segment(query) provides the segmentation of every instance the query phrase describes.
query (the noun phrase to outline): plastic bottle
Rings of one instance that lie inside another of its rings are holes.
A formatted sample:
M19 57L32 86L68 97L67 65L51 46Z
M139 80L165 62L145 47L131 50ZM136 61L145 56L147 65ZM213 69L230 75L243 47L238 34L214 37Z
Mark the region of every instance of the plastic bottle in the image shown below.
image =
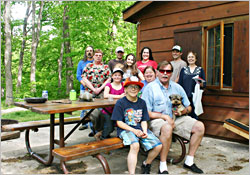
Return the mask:
M70 93L70 100L72 101L76 100L76 91L75 90L71 90Z
M47 99L48 101L48 91L47 90L43 90L42 93L42 97Z

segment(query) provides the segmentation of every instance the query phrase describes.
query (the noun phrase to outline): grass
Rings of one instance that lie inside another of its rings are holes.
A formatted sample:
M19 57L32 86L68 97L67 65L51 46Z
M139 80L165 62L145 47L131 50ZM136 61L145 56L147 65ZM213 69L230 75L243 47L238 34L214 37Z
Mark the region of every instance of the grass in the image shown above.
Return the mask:
M1 110L9 109L12 108L17 107L13 104L14 105L6 105L5 100L4 98L1 98ZM24 100L20 100L16 99L18 100L14 100L15 102L19 101L23 101Z
M16 107L15 105L9 105L11 106L5 105L5 101L2 100L1 103L1 110L3 110Z
M4 119L9 119L16 120L20 122L33 121L41 120L45 120L50 118L50 115L48 114L39 114L34 112L28 111L17 111L19 112L15 112L4 114L2 114L1 118ZM74 113L73 111L73 116L80 116L81 111L75 111ZM69 117L72 115L66 114L65 113L65 117ZM58 118L59 116L59 114L56 114L55 117Z

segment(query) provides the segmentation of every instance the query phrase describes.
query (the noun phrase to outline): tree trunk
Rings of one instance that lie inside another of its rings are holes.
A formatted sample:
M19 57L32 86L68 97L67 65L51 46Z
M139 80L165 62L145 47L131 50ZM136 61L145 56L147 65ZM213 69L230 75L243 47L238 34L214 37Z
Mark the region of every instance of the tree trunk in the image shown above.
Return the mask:
M64 42L62 41L60 54L60 58L58 60L58 93L61 94L61 90L62 78L62 64L63 60L64 46Z
M35 18L36 6L35 1L32 1L32 38L31 55L31 70L30 79L31 83L33 83L35 82L35 72L36 66L35 68L36 62L36 40L35 36L36 38L35 23ZM36 89L34 85L32 84L31 91L34 92L36 91Z
M72 73L73 67L72 58L69 56L67 55L69 55L71 51L70 48L70 44L69 31L68 18L69 18L67 14L68 10L68 6L66 5L65 4L64 11L63 20L64 40L65 52L67 56L66 57L66 63L67 61L66 70L66 78L67 86L66 93L69 94L69 92L72 88L73 90L73 71Z
M27 5L26 14L24 19L23 32L23 38L20 52L19 63L18 75L17 84L17 92L19 92L19 88L21 87L22 76L23 62L24 51L26 42L27 32L27 21L29 17L30 12L30 8L31 4L28 2L27 1Z
M36 71L36 62L37 48L39 43L40 35L41 23L43 7L44 2L42 1L41 0L39 14L37 22L37 28L35 25L35 12L36 6L35 1L32 1L32 46L31 50L32 54L31 59L31 71L30 80L32 85L31 90L31 92L35 93L36 91L36 79L35 75Z
M5 1L5 12L4 16L5 28L5 70L6 88L6 99L5 103L8 105L14 104L13 103L13 88L12 75L11 68L12 56L11 49L12 51L11 44L11 8L10 1Z
M37 46L35 47L37 47L40 40L40 36L41 26L42 15L44 3L44 1L41 1L39 13L37 25L37 32L36 33L37 37L36 35L37 41Z

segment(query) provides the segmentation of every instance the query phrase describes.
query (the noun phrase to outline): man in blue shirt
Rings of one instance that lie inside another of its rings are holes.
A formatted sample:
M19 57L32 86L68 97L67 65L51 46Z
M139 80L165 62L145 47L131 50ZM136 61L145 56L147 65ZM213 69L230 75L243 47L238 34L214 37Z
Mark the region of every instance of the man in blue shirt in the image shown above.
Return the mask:
M187 115L187 114L191 112L191 108L190 103L186 94L183 88L178 84L173 81L170 81L170 78L173 72L173 68L172 64L167 61L162 61L164 62L159 63L157 69L157 76L156 80L147 85L144 90L141 98L145 100L151 121L150 122L151 128L154 134L159 137L159 138L162 143L162 150L160 154L160 161L159 174L168 174L168 170L166 162L172 139L172 132L190 141L188 153L184 164L184 168L186 168L196 173L203 173L203 171L195 165L194 160L194 156L200 144L204 134L205 128L203 123ZM185 108L180 114L172 109L172 105L169 96L173 94L178 94L182 96L182 102ZM175 121L172 119L172 115L173 111L177 119Z
M94 48L91 46L87 46L86 50L85 51L84 57L83 59L79 61L77 69L76 76L77 80L81 83L80 86L80 92L81 94L84 93L85 89L85 83L82 78L82 75L83 71L87 64L92 63L94 59L93 58ZM83 130L88 128L88 124L87 124L80 126L79 130ZM84 116L85 110L82 110L80 117L82 118Z

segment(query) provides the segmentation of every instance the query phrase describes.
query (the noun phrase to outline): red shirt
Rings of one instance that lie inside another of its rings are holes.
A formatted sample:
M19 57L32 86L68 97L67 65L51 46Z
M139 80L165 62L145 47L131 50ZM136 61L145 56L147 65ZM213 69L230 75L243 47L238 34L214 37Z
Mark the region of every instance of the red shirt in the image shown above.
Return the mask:
M143 63L141 62L143 61L137 61L137 66L140 71L144 74L144 70L147 66L151 66L155 69L157 69L157 64L158 66L157 62L156 62L152 60L147 61L149 62Z

